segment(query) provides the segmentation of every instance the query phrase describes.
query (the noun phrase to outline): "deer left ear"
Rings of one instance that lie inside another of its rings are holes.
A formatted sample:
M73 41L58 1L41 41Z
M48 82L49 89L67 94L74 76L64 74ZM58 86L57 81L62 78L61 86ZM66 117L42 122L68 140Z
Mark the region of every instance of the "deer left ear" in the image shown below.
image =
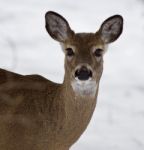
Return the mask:
M99 32L101 37L104 42L105 43L109 43L113 42L118 39L118 38L121 34L123 29L123 20L122 16L118 15L114 15L116 16L113 16L105 20L101 26Z

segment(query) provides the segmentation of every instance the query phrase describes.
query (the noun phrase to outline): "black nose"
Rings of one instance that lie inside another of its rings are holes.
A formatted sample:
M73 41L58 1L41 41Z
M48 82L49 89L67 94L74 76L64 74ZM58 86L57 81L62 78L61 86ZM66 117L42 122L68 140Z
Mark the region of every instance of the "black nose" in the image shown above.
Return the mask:
M76 77L80 80L88 80L91 76L92 78L92 71L87 68L87 67L84 66L82 67L81 68L76 70L75 74L75 78Z

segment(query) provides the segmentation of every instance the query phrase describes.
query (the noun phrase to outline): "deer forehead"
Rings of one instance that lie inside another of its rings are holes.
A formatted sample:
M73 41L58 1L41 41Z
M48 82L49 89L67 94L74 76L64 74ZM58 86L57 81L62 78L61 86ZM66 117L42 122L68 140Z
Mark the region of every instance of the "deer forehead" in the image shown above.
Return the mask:
M67 48L71 48L75 51L82 52L80 51L85 52L87 53L91 51L93 52L96 48L100 48L104 50L107 48L107 45L105 44L104 43L99 37L97 34L93 33L79 33L75 34L72 38L68 39L65 43L61 43L62 49L65 50Z

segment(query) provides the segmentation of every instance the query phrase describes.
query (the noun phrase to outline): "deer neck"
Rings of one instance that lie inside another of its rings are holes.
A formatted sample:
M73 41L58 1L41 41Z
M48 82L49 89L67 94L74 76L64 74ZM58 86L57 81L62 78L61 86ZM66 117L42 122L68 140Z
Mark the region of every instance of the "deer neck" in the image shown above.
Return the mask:
M63 122L63 129L64 129L63 133L66 133L66 137L70 137L67 135L71 135L70 139L68 138L68 143L73 143L79 138L82 133L86 128L91 118L95 108L96 104L96 100L98 92L98 87L97 87L95 96L93 97L88 97L78 96L74 91L71 84L71 80L70 80L69 76L65 75L64 81L62 87L61 96L62 100L61 101L63 102L64 112L63 117L64 115Z

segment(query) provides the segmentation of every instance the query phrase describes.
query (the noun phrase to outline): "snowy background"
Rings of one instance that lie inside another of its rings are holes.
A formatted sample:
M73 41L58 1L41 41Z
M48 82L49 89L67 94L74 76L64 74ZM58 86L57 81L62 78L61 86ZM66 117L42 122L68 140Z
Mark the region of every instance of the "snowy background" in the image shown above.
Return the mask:
M65 0L0 0L0 67L22 74L40 74L53 81L62 83L64 71L63 66L63 61L64 57L62 52L61 52L59 44L57 43L49 37L45 30L45 25L44 16L46 11L51 10L55 11L63 15L69 22L71 27L77 32L95 32L99 27L103 20L112 15L116 14L120 14L125 18L124 27L124 31L119 40L109 46L109 50L105 56L105 61L103 77L102 76L97 108L87 130L80 139L70 150L144 150L144 0L99 0L101 1L93 0L75 0L71 1Z

